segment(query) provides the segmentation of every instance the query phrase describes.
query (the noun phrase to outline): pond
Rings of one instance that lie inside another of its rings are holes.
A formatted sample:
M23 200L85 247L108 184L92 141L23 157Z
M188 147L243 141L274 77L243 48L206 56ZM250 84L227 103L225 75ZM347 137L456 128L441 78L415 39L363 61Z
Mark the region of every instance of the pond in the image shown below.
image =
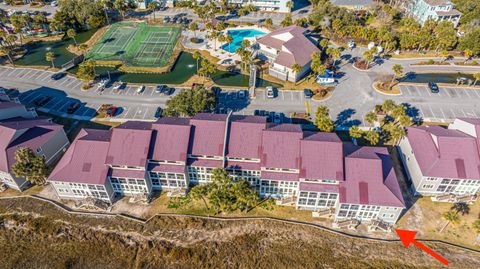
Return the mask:
M67 49L68 45L74 44L74 40L69 38L65 38L58 41L39 41L28 45L28 51L22 58L15 61L15 64L29 66L48 66L52 64L45 59L46 53L50 51L54 53L56 58L54 61L56 67L58 67L74 58L75 54L70 53ZM77 33L76 40L79 44L87 41L94 34L96 30L90 30L86 31Z
M94 71L102 77L107 77L109 72L112 80L130 83L167 84L182 84L195 74L196 70L196 61L190 53L182 52L176 62L171 72L161 74L143 73L125 73L113 67L96 67ZM218 70L211 76L216 84L226 86L238 86L247 87L249 80L248 76L238 73L232 73ZM257 86L262 87L270 85L278 88L280 85L260 79L257 82ZM69 72L75 73L77 69L73 69Z
M399 81L403 82L426 83L430 82L441 83L449 83L456 84L457 82L457 78L462 77L464 77L468 79L474 80L473 76L472 74L458 73L409 73Z

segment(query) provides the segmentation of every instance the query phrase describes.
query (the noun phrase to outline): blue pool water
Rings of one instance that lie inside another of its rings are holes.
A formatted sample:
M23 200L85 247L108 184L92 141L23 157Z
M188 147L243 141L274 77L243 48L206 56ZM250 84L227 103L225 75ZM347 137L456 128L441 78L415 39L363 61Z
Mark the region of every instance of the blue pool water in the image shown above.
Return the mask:
M237 30L229 30L228 29L227 34L232 36L233 40L234 41L230 44L226 43L221 47L222 49L231 53L235 53L237 49L237 48L241 47L241 42L242 44L243 39L248 38L265 35L265 33L261 31L253 29L239 29Z

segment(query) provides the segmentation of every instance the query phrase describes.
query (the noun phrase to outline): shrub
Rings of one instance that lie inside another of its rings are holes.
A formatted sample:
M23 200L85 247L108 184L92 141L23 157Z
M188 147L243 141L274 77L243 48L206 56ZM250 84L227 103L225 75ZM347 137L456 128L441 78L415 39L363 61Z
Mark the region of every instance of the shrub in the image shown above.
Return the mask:
M473 65L478 65L478 61L475 60L470 63Z
M436 62L432 59L431 59L427 61L427 64L432 65Z
M196 44L204 42L203 41L203 40L199 38L195 37L192 37L190 40L191 42Z

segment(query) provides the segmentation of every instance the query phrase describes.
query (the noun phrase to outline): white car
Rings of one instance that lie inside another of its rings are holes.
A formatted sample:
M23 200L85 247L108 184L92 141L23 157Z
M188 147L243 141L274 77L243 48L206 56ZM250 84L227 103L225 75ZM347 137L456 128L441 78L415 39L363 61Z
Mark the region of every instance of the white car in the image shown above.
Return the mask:
M238 92L238 98L241 99L245 99L246 95L245 91L243 90L242 90Z
M125 86L125 83L120 81L121 82L119 82L113 87L113 91L114 90L116 91L119 90Z
M138 94L142 93L145 89L145 87L146 86L142 85L138 87L136 91Z
M101 80L98 85L98 88L102 88L106 87L106 85L111 81L107 79L103 79L105 80Z
M274 95L274 91L272 86L268 86L266 87L267 93L267 98L272 98L276 97Z
M58 2L56 1L52 1L51 4L52 7L54 7L58 6Z

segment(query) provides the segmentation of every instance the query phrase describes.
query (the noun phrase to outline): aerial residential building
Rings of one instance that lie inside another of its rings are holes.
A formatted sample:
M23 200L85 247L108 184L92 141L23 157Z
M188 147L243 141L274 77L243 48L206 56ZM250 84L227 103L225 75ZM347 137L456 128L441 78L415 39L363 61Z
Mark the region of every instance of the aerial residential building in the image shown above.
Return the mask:
M50 165L56 161L68 147L69 143L62 126L51 122L49 118L22 118L17 116L33 116L23 106L15 103L10 103L0 102L0 115L7 115L3 113L6 109L9 116L15 115L13 118L0 120L0 183L4 183L9 187L18 190L23 190L29 186L28 181L24 178L18 178L12 173L11 168L16 162L15 157L16 151L21 148L30 148L36 155L44 157L47 165ZM19 112L17 115L12 108ZM7 110L4 106L8 106Z
M294 25L292 25L272 32L258 39L259 48L258 53L259 57L270 62L269 71L269 75L282 80L294 82L298 81L310 71L311 57L314 52L320 52L316 45L314 40L309 37L306 33L307 29ZM300 65L301 69L298 73L291 68L295 64Z
M149 159L148 170L153 190L161 190L182 188L186 189L189 185L187 173L187 154L191 131L190 122L188 118L165 117L152 124L153 135L154 137L151 147L152 154Z
M37 114L34 108L27 108L21 104L18 98L7 94L6 89L0 87L0 120L2 120L16 117L29 118L33 118L37 117Z
M429 196L433 196L438 200L444 200L449 201L476 194L480 188L480 119L458 118L450 125L448 129L438 126L428 126L408 127L406 136L399 142L400 155L406 169L408 176L412 182L412 189L414 193Z
M224 161L226 141L227 123L227 115L223 114L215 114L199 113L189 120L192 128L188 153L188 172L190 183L193 184L206 183L211 182L212 170L215 168L224 166Z
M420 24L424 24L428 19L432 19L438 21L451 21L456 28L462 15L462 13L455 9L453 3L449 0L411 0L406 6L407 15L408 14L414 17Z
M112 185L107 178L109 173L109 167L104 163L109 149L111 132L104 130L100 130L82 129L50 175L48 179L56 191L59 198L66 199L81 199L89 197L93 197L108 202L112 202L114 194Z
M149 193L152 189L172 191L185 189L189 186L211 182L213 168L224 168L233 178L243 178L264 197L272 197L282 204L313 211L332 210L336 221L353 220L368 222L378 220L391 224L395 223L405 206L397 179L386 148L358 147L350 143L344 143L333 133L306 132L301 129L300 125L267 123L265 117L200 113L189 119L172 117L162 118L154 123L131 122L109 131L83 130L49 178L61 198L85 198L91 196L111 202L114 193L132 195L141 192Z
M249 5L255 6L259 11L280 12L285 13L292 11L288 4L288 2L294 3L294 0L228 0L227 3L230 4L236 4L240 6L244 6Z
M342 7L353 10L363 10L370 9L374 7L374 1L372 0L331 0L331 4L337 6Z

